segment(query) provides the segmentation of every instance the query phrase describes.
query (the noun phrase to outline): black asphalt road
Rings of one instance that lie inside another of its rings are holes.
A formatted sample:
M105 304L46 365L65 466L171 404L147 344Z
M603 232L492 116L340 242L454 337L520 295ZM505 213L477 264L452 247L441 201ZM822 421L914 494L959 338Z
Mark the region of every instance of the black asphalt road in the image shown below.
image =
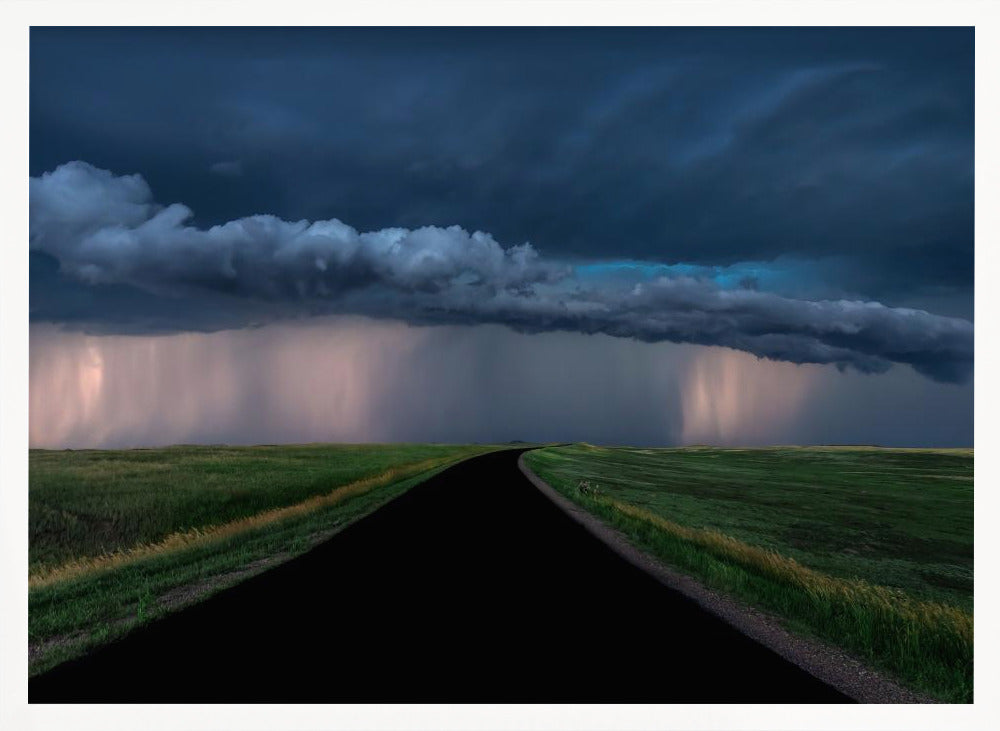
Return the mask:
M300 557L145 628L85 658L61 666L29 682L29 702L650 702L845 702L847 698L741 634L623 560L556 508L523 477L516 465L517 451L482 456L452 467Z

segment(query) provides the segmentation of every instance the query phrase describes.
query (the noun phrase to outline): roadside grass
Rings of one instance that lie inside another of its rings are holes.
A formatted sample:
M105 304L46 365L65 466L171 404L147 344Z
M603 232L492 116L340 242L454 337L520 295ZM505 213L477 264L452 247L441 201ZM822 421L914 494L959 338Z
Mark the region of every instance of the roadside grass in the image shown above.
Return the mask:
M331 492L310 497L298 503L275 508L222 523L170 534L154 543L143 543L113 552L73 559L57 566L43 567L29 577L29 588L38 588L76 576L112 568L156 554L175 551L284 520L311 512L323 507L333 506L350 498L395 481L434 468L443 461L439 458L392 468L381 474L366 478L335 488Z
M391 469L432 459L474 452L474 448L443 445L308 445L237 447L178 446L158 449L29 451L29 575L39 576L69 562L129 550L137 545L160 542L171 535L217 525L297 503L343 485L380 475Z
M894 676L908 686L948 702L972 702L972 451L797 448L738 450L699 448L654 450L608 449L577 445L526 453L527 464L558 491L624 533L637 547L716 588L781 617L790 629L827 640Z
M292 464L285 482L274 468L269 489L287 502L255 513L230 511L235 518L163 535L163 530L144 533L152 538L143 543L124 545L120 538L104 545L120 547L37 568L29 593L29 675L34 675L123 635L138 626L197 601L304 552L412 487L460 460L492 450L497 447L416 445L347 447L311 445L307 447L238 448L249 462L257 462L256 450L264 450L272 461ZM145 488L152 491L169 492L171 474L184 468L165 468L145 478ZM200 514L196 506L197 490L190 487L174 497L181 504L176 514ZM105 500L88 504L110 506L111 497L132 495L132 491L104 489ZM130 536L141 535L133 527L149 525L141 520L123 521ZM329 464L325 483L314 460L320 455ZM170 455L184 461L200 448L184 448ZM393 464L376 452L381 449L395 457L395 465L376 473L371 469ZM296 471L294 463L304 455L310 463L307 470ZM237 475L246 474L243 468L234 470L231 489L239 490ZM287 497L322 491L290 504ZM171 504L161 496L159 500L142 499L141 504ZM102 486L92 477L83 489ZM135 506L126 502L126 514L136 515ZM248 504L274 504L273 497ZM205 491L210 502L218 502L218 495ZM87 462L99 460L100 452L92 452ZM79 544L90 549L95 542L83 539ZM184 525L161 520L158 525ZM225 490L216 483L216 492Z

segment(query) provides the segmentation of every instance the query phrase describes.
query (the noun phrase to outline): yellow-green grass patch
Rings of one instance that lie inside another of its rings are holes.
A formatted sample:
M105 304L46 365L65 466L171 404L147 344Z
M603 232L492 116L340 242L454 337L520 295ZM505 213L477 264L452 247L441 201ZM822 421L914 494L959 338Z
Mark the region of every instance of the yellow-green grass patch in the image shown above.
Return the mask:
M626 534L637 547L723 591L780 616L791 629L829 640L914 688L948 701L970 701L972 692L972 512L972 455L965 451L782 448L754 450L686 449L593 449L575 446L540 450L525 455L530 467L560 492Z
M79 545L83 554L60 562L34 563L29 572L29 672L34 675L90 649L110 641L155 618L188 605L306 551L416 485L458 461L496 449L492 446L410 445L359 446L309 445L301 446L248 448L185 448L87 453L81 461L78 453L41 453L40 458L64 457L74 469L86 472L89 480L75 486L59 485L64 504L79 512L84 505L102 518L114 515L117 504L130 519L122 522L124 530L104 536L66 536L49 555L64 553L66 545ZM212 454L224 456L215 463L231 467L201 493L193 483L172 494L172 481L179 474L193 475L212 466ZM104 485L97 476L114 472L100 462L122 460L142 488L155 494L151 498L119 485ZM224 520L203 520L199 525L165 533L162 526L181 525L193 515L205 515L204 506L196 504L201 495L211 505L228 505ZM265 470L269 478L257 481L257 490L268 493L249 501L240 483L249 465ZM165 452L179 464L164 466L163 454L158 454L151 473L139 471L147 452ZM143 511L166 506L172 514L144 523ZM155 537L126 544L124 539L144 534ZM232 491L239 497L234 501L219 499ZM94 545L118 546L109 550L94 550ZM253 506L262 504L270 506L250 513ZM87 470L88 463L97 462L99 469ZM56 470L63 477L74 470Z

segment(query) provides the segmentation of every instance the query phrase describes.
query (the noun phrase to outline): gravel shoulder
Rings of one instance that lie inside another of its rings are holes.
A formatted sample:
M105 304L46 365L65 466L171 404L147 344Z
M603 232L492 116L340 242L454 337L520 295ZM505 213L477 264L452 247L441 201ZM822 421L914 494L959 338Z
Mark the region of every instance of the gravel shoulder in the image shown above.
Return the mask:
M566 498L544 481L526 465L523 452L518 459L518 467L528 480L557 507L623 559L696 603L707 612L859 703L937 703L934 699L912 691L833 646L814 639L793 634L783 627L778 618L708 588L695 579L672 568L634 547L622 533L610 527Z

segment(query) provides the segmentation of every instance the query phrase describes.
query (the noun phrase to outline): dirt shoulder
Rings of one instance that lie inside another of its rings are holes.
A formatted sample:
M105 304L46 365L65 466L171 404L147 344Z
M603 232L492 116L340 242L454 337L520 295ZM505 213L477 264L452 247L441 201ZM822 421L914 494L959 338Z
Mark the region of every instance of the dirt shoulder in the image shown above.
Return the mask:
M597 518L556 491L529 468L522 453L518 460L519 469L536 488L566 514L625 560L655 578L662 584L692 600L707 612L721 619L740 632L853 699L862 703L937 703L933 699L910 690L833 646L814 639L793 634L783 627L778 618L708 588L695 579L679 572L634 547L622 533L606 525Z

